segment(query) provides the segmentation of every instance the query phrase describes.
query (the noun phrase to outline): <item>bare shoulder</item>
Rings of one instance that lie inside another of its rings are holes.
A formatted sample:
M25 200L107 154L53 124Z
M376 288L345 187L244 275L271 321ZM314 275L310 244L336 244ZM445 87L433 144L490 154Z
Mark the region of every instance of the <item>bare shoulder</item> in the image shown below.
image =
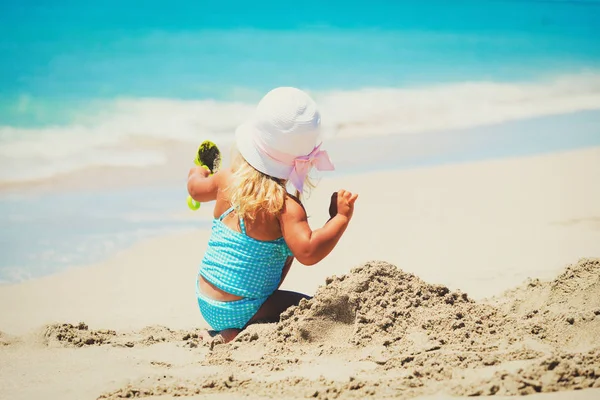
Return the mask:
M213 175L214 176L218 186L220 190L224 190L225 189L230 185L232 178L233 173L232 172L231 168L225 168L218 171L218 172Z
M213 213L215 218L217 218L231 206L230 202L228 190L232 179L232 172L230 168L224 168L215 173L212 177L215 181L216 187L217 189L216 200Z
M304 207L298 198L290 194L288 194L285 201L284 208L281 214L281 218L285 220L305 220L307 217L306 212Z

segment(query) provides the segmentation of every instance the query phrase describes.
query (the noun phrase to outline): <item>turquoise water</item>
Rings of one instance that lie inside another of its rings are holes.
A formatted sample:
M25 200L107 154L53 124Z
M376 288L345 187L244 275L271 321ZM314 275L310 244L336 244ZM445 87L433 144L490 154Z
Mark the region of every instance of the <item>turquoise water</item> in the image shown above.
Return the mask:
M14 126L41 126L54 123L69 124L81 112L91 112L99 100L120 97L152 97L185 99L256 100L266 90L279 85L291 85L316 90L355 89L365 87L403 87L453 81L525 81L563 73L576 73L600 66L600 1L456 1L438 0L402 1L305 1L298 5L277 1L226 1L220 2L190 1L171 4L157 1L135 2L7 1L0 4L0 124Z
M323 121L334 126L365 127L352 135L390 134L474 127L520 119L600 108L600 2L596 1L330 1L326 3L310 0L295 5L274 1L179 2L173 5L154 1L140 3L6 0L0 7L0 182L48 178L90 167L140 167L165 163L161 149L143 150L130 144L139 138L196 142L207 137L222 142L231 140L231 132L249 113L253 104L268 90L279 85L294 85L310 91L323 107Z
M0 8L0 183L45 179L91 167L140 167L165 164L166 158L162 144L171 141L195 142L208 138L224 143L231 141L232 130L251 112L254 103L271 87L290 84L310 91L322 107L324 123L341 128L333 149L340 174L362 172L365 168L352 162L356 149L386 150L368 164L371 169L402 168L532 154L600 145L600 1L452 1L444 0L394 1L306 1L299 3L272 1L103 2L4 0ZM182 187L145 188L144 197L154 199L138 210L139 193L126 190L58 193L43 198L0 196L0 281L14 281L52 273L67 267L94 262L144 237L201 226L172 216L182 211ZM137 147L140 138L157 142L153 148Z
M185 211L185 187L142 188L108 191L78 192L46 194L41 198L34 196L0 196L0 283L17 282L58 272L70 266L83 266L98 262L140 240L176 232L210 228L210 221L199 219L194 220L180 217Z

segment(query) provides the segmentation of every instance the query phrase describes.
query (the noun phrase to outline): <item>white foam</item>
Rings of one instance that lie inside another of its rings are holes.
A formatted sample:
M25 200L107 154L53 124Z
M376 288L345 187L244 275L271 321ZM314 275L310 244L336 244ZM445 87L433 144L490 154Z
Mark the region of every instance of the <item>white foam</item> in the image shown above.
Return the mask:
M579 111L600 109L600 73L587 73L586 74L562 76L551 80L534 83L516 83L470 82L409 89L380 89L374 88L351 92L324 93L315 95L328 124L336 128L340 137L417 133L474 127L521 119Z
M140 99L120 99L100 104L94 111L78 115L70 125L30 129L0 126L0 181L15 181L49 177L91 166L108 166L139 167L166 163L166 158L159 148L131 148L132 138L148 138L197 142L208 138L223 144L230 141L237 125L250 115L255 104L240 102L194 101L144 98ZM312 93L322 109L323 123L326 128L335 128L339 137L397 134L411 134L473 127L520 119L588 110L600 109L600 73L590 72L573 75L566 75L542 81L521 83L469 82L404 89L400 88L366 88L361 90L318 92Z

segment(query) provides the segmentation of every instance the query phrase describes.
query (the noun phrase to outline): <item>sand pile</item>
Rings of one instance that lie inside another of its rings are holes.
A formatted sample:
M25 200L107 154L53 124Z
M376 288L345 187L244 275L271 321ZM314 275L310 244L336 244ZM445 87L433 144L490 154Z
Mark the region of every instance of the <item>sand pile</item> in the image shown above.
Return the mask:
M110 344L112 340L116 337L116 332L112 330L104 330L90 331L87 324L81 322L76 325L66 323L64 324L54 324L46 326L42 333L42 342L49 346L79 347L93 345Z
M200 330L187 331L183 330L172 330L167 327L161 326L149 326L138 331L124 332L117 332L113 330L90 330L86 323L82 322L74 325L69 323L47 325L41 331L34 335L41 344L50 347L79 347L109 345L115 347L149 346L155 344L169 342L175 342L184 347L194 348L204 344L199 337ZM0 335L0 342L2 338Z
M297 307L291 308L283 314L274 339L286 343L323 342L334 336L341 336L335 341L362 347L381 344L399 351L419 350L456 349L468 351L496 348L510 344L517 340L515 333L516 321L493 306L476 303L460 291L452 292L445 286L426 283L413 274L407 273L390 264L383 262L371 262L353 269L348 275L328 278L327 282L310 301L304 301Z
M277 365L277 358L297 356L336 357L348 362L358 359L375 363L381 374L393 372L393 380L375 379L377 393L412 390L422 394L442 389L457 395L507 394L513 395L583 388L600 387L600 337L597 329L600 317L596 311L600 300L600 260L583 259L550 282L531 281L498 299L478 303L459 291L451 291L445 286L426 283L417 277L385 262L371 262L355 268L347 275L329 278L312 299L288 310L278 324L268 327L253 327L239 337L237 341L212 353L207 362L211 365L231 365L235 371L246 370L244 363L235 363L235 352L245 347L255 346L262 349L260 361L253 366ZM485 378L468 372L474 368L486 371ZM297 364L281 366L292 370Z
M311 300L304 300L284 313L279 324L253 324L232 342L203 348L196 331L175 331L166 327L156 326L133 332L117 332L110 330L90 330L85 323L47 326L42 333L46 346L67 347L115 346L134 352L156 344L195 354L192 363L177 365L177 360L152 360L151 367L157 371L107 391L100 397L110 399L167 395L178 396L217 393L235 397L252 396L331 399L342 398L409 398L441 392L452 395L517 395L600 387L600 259L584 259L566 268L556 279L546 282L531 280L495 299L477 303L465 293L427 282L386 262L370 262L355 268L347 275L330 277Z
M565 349L578 350L600 345L600 261L596 259L582 259L576 264L568 266L562 274L552 281L543 282L538 279L530 280L523 285L506 293L500 298L495 301L504 311L523 321L524 328L538 339L549 344Z
M482 380L455 388L454 393L468 396L491 395L526 395L541 392L552 392L564 390L579 390L587 388L600 388L600 348L584 353L557 354L545 357L540 361L527 367L514 372L502 371L497 371L492 378Z

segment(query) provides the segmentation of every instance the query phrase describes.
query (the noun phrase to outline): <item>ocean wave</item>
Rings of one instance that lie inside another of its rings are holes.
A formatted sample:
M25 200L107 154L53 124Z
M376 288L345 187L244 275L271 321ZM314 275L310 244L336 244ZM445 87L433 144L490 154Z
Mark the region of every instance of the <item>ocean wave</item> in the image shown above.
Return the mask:
M244 102L190 101L173 99L131 98L101 103L92 111L83 112L74 117L70 125L30 128L0 126L0 182L13 182L46 178L90 167L116 166L121 167L140 167L165 164L169 160L159 146L140 145L146 140L193 142L209 139L222 143L231 143L236 126L251 114L254 104ZM509 121L588 110L600 109L600 72L589 72L562 76L535 82L468 82L409 88L368 88L351 91L311 92L321 107L325 129L339 138L377 135L416 134L425 132L454 130L501 123Z
M453 130L500 123L509 121L588 110L600 109L600 73L587 73L575 75L567 75L540 82L509 83L487 82L468 82L407 89L367 89L351 92L332 92L321 95L318 100L325 116L337 127L340 137L415 133Z

